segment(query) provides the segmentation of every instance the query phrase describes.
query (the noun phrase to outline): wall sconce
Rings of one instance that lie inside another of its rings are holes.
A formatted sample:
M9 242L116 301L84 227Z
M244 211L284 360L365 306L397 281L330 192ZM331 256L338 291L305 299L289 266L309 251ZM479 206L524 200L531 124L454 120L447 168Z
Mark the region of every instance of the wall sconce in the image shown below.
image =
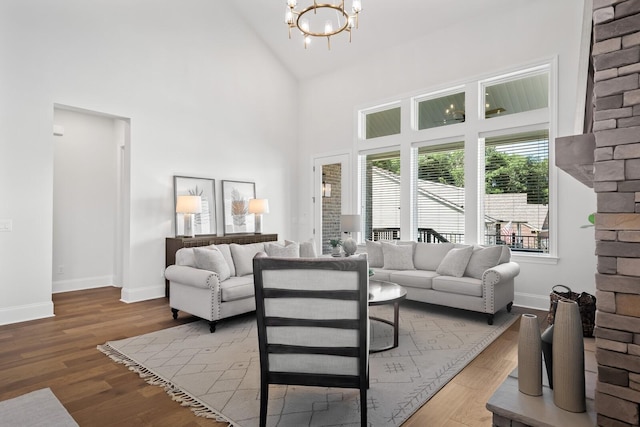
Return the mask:
M324 179L325 178L325 174L323 174L322 189L322 197L331 197L331 184L326 182Z
M253 213L255 218L255 234L262 234L262 214L269 213L269 206L268 199L249 199L248 213Z
M184 220L184 236L189 237L195 237L195 231L193 226L194 222L194 214L202 212L202 204L200 196L184 195L177 197L176 206L176 213L182 213Z

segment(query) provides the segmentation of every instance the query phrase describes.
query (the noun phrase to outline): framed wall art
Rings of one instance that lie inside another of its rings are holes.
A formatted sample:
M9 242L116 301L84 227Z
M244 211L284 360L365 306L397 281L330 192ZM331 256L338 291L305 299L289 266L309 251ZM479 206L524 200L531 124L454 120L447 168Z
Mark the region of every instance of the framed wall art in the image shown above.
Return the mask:
M180 213L175 213L178 197L184 195L201 196L201 212L194 214L193 229L195 235L204 235L217 234L217 228L215 188L215 179L178 176L174 176L174 200L175 226L175 232L176 236L181 236L185 234L184 225L184 214Z
M248 213L249 200L255 198L255 183L251 182L233 181L228 181L222 180L223 207L224 213L223 219L224 225L224 234L253 233L255 232L254 214Z

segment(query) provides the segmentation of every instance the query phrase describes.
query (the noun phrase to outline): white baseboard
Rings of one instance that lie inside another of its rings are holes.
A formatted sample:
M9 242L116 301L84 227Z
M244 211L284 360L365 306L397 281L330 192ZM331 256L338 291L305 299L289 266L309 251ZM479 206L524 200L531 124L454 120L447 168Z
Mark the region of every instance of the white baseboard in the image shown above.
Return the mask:
M131 303L154 299L158 298L165 297L165 287L164 283L161 285L159 285L141 288L122 288L121 295L121 301L127 303Z
M530 308L539 310L548 311L550 303L549 296L543 296L538 294L534 294L520 293L516 292L515 295L514 305L521 307Z
M54 281L52 284L52 293L58 293L89 289L102 287L113 286L114 278L111 274L104 276L100 276L76 279Z
M27 321L51 317L54 317L54 308L52 300L44 303L31 304L6 308L0 308L0 325L4 325Z

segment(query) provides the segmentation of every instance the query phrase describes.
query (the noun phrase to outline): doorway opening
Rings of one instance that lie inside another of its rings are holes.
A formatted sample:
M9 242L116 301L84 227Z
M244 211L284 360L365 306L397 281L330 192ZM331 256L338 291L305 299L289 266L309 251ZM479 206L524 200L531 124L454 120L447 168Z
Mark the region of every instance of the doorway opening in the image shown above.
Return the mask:
M53 241L52 260L52 293L64 292L108 286L125 287L128 274L130 175L130 119L118 116L54 103Z

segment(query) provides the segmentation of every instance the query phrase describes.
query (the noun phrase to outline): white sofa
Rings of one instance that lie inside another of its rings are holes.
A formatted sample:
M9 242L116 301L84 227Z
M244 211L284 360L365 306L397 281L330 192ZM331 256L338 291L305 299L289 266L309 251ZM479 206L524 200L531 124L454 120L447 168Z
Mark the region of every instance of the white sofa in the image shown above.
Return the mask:
M511 254L508 246L490 246L486 247L445 243L385 242L367 242L359 247L359 252L367 252L373 279L394 282L406 288L408 299L434 304L486 313L489 325L493 323L494 314L504 308L511 312L514 295L514 280L520 271L519 264L510 261Z
M215 331L216 325L219 320L255 310L253 275L253 257L260 252L265 252L270 256L293 257L291 256L315 257L315 251L311 243L303 243L287 242L287 246L272 242L267 243L239 244L221 244L202 247L181 248L176 253L176 263L166 268L165 275L170 287L169 302L175 320L180 310L209 321L211 333Z

